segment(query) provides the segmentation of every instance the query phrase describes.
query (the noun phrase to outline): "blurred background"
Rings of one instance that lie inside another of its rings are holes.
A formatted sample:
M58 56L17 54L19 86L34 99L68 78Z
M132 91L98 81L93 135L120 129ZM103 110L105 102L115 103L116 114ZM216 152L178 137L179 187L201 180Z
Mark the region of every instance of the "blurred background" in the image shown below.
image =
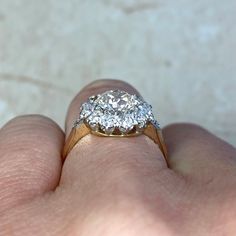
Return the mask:
M29 113L38 113L46 115L57 121L63 128L65 115L68 105L74 96L83 86L97 78L114 78L124 80L134 85L152 105L162 125L182 121L195 122L204 126L236 146L236 26L236 0L228 0L117 0L47 0L43 1L29 0L0 0L0 126L14 116Z

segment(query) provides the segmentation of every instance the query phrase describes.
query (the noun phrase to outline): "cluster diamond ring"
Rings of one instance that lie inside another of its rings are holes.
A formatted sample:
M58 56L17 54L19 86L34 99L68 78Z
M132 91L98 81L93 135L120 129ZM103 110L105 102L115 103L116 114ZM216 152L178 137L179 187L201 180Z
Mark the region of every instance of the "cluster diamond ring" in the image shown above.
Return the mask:
M70 134L65 144L63 155L63 161L69 153L80 140L87 135L91 134L103 137L133 137L141 135L145 135L154 141L159 147L167 161L167 150L162 135L160 125L153 115L152 106L145 102L142 97L134 94L130 94L127 92L119 90L110 90L100 94L88 98L87 102L83 103L80 109L79 117L75 122Z

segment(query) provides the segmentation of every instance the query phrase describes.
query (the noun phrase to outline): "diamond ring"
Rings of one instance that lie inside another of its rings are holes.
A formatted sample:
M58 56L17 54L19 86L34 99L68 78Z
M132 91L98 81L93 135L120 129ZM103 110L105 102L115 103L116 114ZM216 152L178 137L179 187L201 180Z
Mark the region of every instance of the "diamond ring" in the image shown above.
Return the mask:
M68 154L79 141L84 137L89 134L106 137L127 137L138 136L144 134L153 140L159 147L166 159L167 157L167 152L160 127L160 126L153 114L151 105L144 101L140 96L127 93L127 92L119 90L110 90L98 95L90 97L87 102L83 103L80 109L80 113L78 118L75 122L71 132L65 144L63 155L64 160Z

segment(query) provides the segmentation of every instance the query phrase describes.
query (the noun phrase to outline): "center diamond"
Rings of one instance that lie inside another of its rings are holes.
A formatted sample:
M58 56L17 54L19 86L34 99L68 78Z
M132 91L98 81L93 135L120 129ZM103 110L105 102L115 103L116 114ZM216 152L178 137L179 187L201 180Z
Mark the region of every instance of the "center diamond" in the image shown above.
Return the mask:
M111 90L97 96L90 97L88 101L82 105L79 120L82 120L94 130L94 131L117 135L124 134L131 132L137 132L145 128L148 122L152 122L154 119L151 106L142 100L143 99L135 95L131 95L126 92L118 90Z
M98 102L103 109L108 109L109 111L118 112L125 112L131 108L132 108L133 103L132 102L132 96L127 93L123 91L111 91L104 93L98 100Z

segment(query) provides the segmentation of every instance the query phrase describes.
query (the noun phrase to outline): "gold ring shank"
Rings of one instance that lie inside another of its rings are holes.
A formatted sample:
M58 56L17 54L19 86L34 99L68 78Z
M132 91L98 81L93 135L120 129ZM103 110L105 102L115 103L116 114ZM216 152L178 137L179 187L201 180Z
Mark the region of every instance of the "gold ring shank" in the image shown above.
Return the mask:
M124 137L138 136L143 134L145 135L154 141L159 147L162 153L166 160L167 162L167 149L163 139L162 133L161 129L157 129L154 125L150 123L145 129L142 133L127 134L122 136L120 135L108 135L100 133L93 131L84 124L81 124L80 126L72 128L72 130L69 136L66 141L62 157L64 162L67 156L77 143L84 137L89 134L93 134L97 136L108 137L115 137L119 138Z

